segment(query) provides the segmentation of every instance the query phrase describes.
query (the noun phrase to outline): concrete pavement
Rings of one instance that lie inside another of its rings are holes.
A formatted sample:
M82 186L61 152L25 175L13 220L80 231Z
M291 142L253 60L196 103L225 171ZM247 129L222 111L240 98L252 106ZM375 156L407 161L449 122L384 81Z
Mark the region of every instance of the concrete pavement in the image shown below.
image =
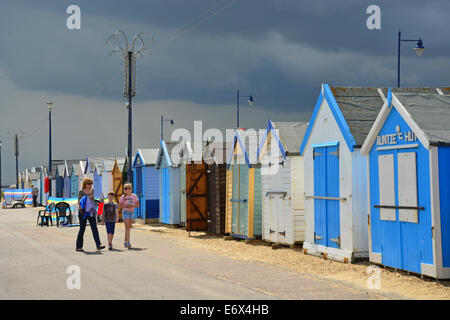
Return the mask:
M35 227L37 210L33 208L10 210L0 208L0 299L238 299L379 299L384 297L305 274L299 274L265 263L234 260L209 251L181 246L170 239L157 234L132 230L131 242L134 247L130 250L123 248L123 224L116 225L115 250L96 251L90 227L87 227L84 240L86 253L75 252L75 244L78 227ZM79 266L81 289L67 289L67 279L73 275L66 273L68 266ZM99 231L103 244L107 245L105 226L99 225Z

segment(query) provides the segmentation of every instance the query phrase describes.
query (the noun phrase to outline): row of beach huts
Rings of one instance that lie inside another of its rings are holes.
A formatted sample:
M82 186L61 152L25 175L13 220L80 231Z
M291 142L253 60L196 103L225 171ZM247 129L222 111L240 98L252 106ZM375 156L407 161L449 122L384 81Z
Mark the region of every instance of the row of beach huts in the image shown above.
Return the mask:
M202 231L245 239L262 239L273 243L290 245L303 244L303 252L345 262L366 258L374 263L439 279L450 278L450 87L415 88L333 87L323 83L309 122L269 122L261 132L237 129L232 142L202 141L200 147L188 141L181 143L161 141L156 149L138 149L133 160L133 188L142 205L136 209L136 217L144 222L158 221L165 224L184 226L187 231ZM125 158L87 158L83 160L55 162L53 197L76 197L83 177L93 177L96 197L112 189L120 196L127 166ZM30 170L31 180L42 189L47 168ZM46 203L45 193L41 193L41 203Z

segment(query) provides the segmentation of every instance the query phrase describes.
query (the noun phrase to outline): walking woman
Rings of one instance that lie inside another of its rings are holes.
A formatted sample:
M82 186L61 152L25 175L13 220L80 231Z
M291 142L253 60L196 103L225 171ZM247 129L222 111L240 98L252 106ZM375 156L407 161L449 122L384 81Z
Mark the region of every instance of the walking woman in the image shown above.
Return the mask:
M120 197L119 202L119 206L122 210L122 218L124 222L125 228L125 232L124 247L129 248L131 247L130 240L130 231L134 218L134 209L139 207L139 201L136 195L132 193L132 186L129 182L124 185L124 194Z
M90 225L95 242L98 250L106 248L101 243L98 232L96 219L97 214L95 209L95 205L93 205L93 200L89 196L93 195L94 191L92 188L93 180L89 178L85 178L82 182L82 190L79 191L78 201L79 209L78 216L79 214L79 221L80 227L79 232L77 238L76 247L76 251L83 252L83 239L86 226L88 219ZM83 200L89 204L87 204L82 208L80 201L84 196L88 196L89 198ZM93 207L94 210L90 209Z

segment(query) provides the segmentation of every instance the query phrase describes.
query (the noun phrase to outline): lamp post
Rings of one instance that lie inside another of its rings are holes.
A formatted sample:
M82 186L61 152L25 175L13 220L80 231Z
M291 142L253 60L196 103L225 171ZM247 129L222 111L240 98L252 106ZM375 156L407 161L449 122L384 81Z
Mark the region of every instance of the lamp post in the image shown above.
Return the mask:
M174 124L174 120L172 119L164 119L162 115L161 114L161 118L160 131L161 131L160 135L160 139L163 140L164 138L163 134L163 130L164 122L170 122L170 125L173 126Z
M49 153L48 172L48 176L50 181L49 186L49 196L51 195L52 189L51 191L52 185L51 181L52 177L52 146L51 123L51 114L53 106L53 102L49 101L47 103L49 114Z
M422 55L425 49L421 38L417 39L401 39L401 30L399 30L398 33L398 65L397 80L397 84L399 88L400 86L400 54L401 48L407 44L407 42L417 42L417 44L414 50L418 56Z
M134 36L129 46L128 38L121 30L117 30L114 34L109 37L106 43L107 47L110 43L114 43L115 46L109 54L118 53L123 58L124 64L124 89L123 96L127 97L128 121L128 145L127 149L128 165L128 171L127 178L128 182L132 182L132 99L135 95L136 57L139 56L143 57L142 52L147 51L143 38L144 35L149 35L153 43L153 37L145 32L140 33ZM136 43L140 43L140 47L139 50L135 50Z
M248 102L250 106L253 106L254 102L253 96L251 95L240 95L240 93L238 89L237 91L237 124L236 128L239 129L239 103L241 98L248 98Z

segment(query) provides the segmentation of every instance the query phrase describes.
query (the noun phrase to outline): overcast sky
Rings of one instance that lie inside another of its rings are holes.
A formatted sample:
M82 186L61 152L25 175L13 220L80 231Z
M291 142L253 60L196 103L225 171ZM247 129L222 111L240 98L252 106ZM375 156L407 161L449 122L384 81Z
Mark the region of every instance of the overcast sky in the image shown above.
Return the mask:
M241 127L264 128L269 117L275 121L309 121L321 83L348 86L396 86L397 63L397 31L401 27L403 37L410 39L422 37L426 50L422 57L417 57L412 49L416 43L409 43L402 51L402 86L450 86L450 18L450 0L423 1L409 0L400 1L330 0L301 1L297 0L138 0L121 1L105 0L68 1L57 0L23 1L1 0L0 5L0 135L2 142L2 184L14 183L15 163L11 133L20 130L24 137L20 142L19 170L48 163L48 115L46 100L55 101L52 120L53 140L53 159L85 158L91 156L124 156L127 143L127 112L122 90L121 58L116 55L109 56L106 40L118 28L130 37L139 32L148 32L154 36L155 42L147 45L151 54L138 61L136 95L133 106L133 148L156 148L160 139L160 115L174 119L176 128L193 129L193 120L203 120L203 128L231 128L235 126L236 90L254 95L255 105L250 108L243 99L241 106ZM81 7L81 30L68 30L66 9L71 3ZM381 7L381 30L368 30L366 9L371 3ZM188 32L179 33L217 13ZM173 128L166 126L166 138Z

